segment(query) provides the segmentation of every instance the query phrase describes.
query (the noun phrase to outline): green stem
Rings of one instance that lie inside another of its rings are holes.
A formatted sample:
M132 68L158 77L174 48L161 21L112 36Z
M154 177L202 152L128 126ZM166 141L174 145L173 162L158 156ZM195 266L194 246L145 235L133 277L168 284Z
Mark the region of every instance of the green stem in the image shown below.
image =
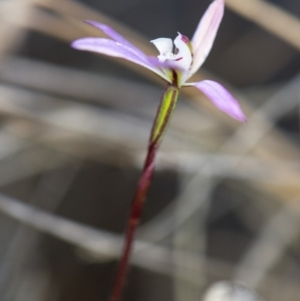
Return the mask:
M132 203L125 238L122 255L120 261L115 280L112 293L110 297L109 301L120 301L123 291L128 268L129 260L136 231L140 221L142 210L148 190L150 186L154 170L156 154L166 130L177 102L179 91L178 87L172 85L168 85L163 94L153 125L149 141L147 154L142 173L140 177Z

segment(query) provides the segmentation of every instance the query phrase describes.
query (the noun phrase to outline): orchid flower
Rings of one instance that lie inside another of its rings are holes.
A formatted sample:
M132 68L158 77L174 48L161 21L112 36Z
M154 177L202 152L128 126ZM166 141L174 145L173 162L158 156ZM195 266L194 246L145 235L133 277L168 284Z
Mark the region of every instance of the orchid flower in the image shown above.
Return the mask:
M94 38L90 37L78 39L72 43L72 47L80 50L84 50L103 54L114 57L122 58L142 66L150 70L167 82L167 86L163 94L153 125L149 141L147 154L141 176L138 182L132 205L128 223L124 246L119 267L115 281L110 301L119 301L121 297L128 268L129 259L136 230L139 223L142 209L153 175L155 164L155 157L176 105L180 88L194 86L205 94L218 108L237 120L245 121L245 117L238 103L235 99L224 87L218 83L210 80L206 80L198 82L187 82L188 79L201 67L210 51L223 15L224 9L224 0L215 0L206 11L197 28L191 41L185 36L179 33L174 41L168 38L160 38L151 41L155 46L160 54L156 57L148 56L107 25L98 23L93 21L87 21L87 23L94 26L103 32L112 39L102 38Z
M194 86L205 94L218 108L237 120L245 121L246 119L236 99L221 85L215 81L205 80L198 82L186 82L203 64L211 49L223 16L224 8L224 0L215 0L209 7L200 21L191 41L185 36L179 33L173 42L170 38L159 38L151 41L156 47L159 52L158 58L148 56L135 46L107 25L98 23L93 21L85 21L89 24L94 26L102 31L112 39L87 37L76 40L72 43L72 47L80 50L84 50L99 53L110 56L122 58L147 68L172 85L178 88L183 87Z

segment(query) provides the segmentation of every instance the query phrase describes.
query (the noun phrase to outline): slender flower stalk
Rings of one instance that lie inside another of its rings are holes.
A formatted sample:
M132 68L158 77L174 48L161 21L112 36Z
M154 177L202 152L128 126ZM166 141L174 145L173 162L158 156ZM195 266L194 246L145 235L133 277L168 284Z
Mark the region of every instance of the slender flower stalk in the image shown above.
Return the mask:
M156 154L172 115L178 98L179 90L177 86L168 85L163 94L151 132L148 144L148 149L142 173L138 182L135 194L132 203L123 250L117 274L111 296L109 300L112 301L119 301L121 297L128 268L130 254L136 231L140 221L143 205L150 185L154 170L155 164L155 158Z
M119 301L122 295L124 285L126 277L130 255L137 227L139 223L143 206L152 178L154 170L156 154L165 133L178 99L179 91L181 87L195 87L207 96L213 103L216 107L232 117L240 121L245 121L246 119L237 101L223 86L216 82L209 80L192 83L186 81L201 67L204 62L211 49L223 16L224 8L224 0L215 0L211 4L200 21L191 41L185 36L179 33L174 41L168 38L160 38L151 41L160 53L157 57L148 56L107 25L98 23L94 21L85 21L90 25L94 26L103 32L112 39L100 38L84 38L76 40L72 43L72 47L81 50L95 52L114 57L122 58L142 66L150 70L167 82L167 86L163 94L152 128L149 140L147 154L142 173L138 182L131 208L123 250L110 301Z

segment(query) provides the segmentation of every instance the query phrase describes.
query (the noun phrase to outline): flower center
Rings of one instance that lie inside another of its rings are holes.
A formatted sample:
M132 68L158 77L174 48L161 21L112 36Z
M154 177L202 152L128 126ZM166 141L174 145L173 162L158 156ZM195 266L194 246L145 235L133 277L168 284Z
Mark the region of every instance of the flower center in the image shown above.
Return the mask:
M160 38L150 41L155 45L159 52L158 58L160 62L170 61L175 68L183 71L187 71L190 69L192 62L192 48L189 39L185 36L178 33L178 35L174 41L174 46L172 40L168 38Z

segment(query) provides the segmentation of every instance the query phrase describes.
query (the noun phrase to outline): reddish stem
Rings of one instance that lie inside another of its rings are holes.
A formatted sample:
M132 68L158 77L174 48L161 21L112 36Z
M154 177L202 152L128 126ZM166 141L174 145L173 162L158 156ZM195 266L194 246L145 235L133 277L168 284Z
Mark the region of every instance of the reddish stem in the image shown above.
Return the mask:
M151 181L154 169L155 163L155 159L156 149L155 145L149 145L148 149L148 153L145 162L144 168L138 183L131 207L130 214L125 240L124 247L119 265L115 282L113 287L113 291L109 301L119 301L124 287L129 261L132 245L138 225L140 221L141 213L143 206Z
M163 95L153 126L150 137L147 154L142 173L140 177L132 203L130 213L125 239L124 246L113 289L112 294L109 301L119 301L121 297L123 290L127 273L130 255L136 231L139 224L142 210L148 190L150 186L155 164L155 157L163 135L169 122L178 97L178 88L175 86L168 86Z

